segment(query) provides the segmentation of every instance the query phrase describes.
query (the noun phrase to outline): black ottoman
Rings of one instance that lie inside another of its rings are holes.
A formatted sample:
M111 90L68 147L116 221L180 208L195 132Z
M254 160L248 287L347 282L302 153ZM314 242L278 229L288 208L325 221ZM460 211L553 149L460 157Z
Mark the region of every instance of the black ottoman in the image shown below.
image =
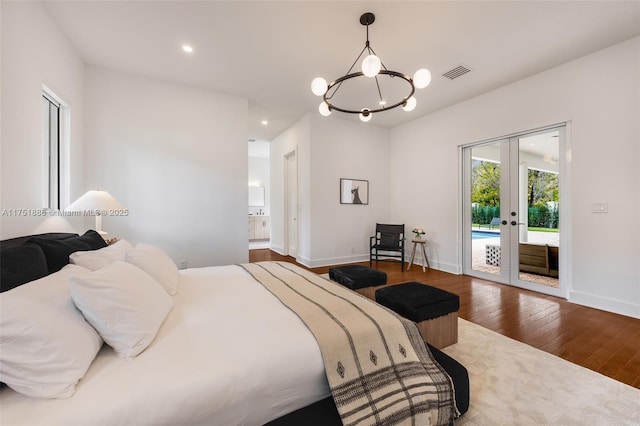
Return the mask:
M339 283L347 287L352 290L356 290L386 284L387 278L386 273L361 265L347 265L329 269L329 275L330 279Z
M459 306L459 297L452 293L417 282L410 282L378 289L375 293L375 300L382 305L392 310L400 315L417 323L424 339L432 345L440 349L457 342L457 322Z

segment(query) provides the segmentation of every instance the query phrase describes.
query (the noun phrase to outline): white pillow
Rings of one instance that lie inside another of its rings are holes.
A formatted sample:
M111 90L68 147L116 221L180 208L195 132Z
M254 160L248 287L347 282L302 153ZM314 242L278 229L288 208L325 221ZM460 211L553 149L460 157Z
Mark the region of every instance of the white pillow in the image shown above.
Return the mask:
M178 285L178 268L171 258L159 248L148 244L138 243L133 250L129 250L126 254L126 261L138 267L153 277L156 281L162 285L169 294L173 296L177 293Z
M60 271L1 294L0 299L1 312L0 319L0 380L16 391L30 397L55 398L66 398L74 393L76 384L85 374L103 343L97 332L88 324L72 302L67 283L70 274L89 271L78 266L68 265Z
M133 249L133 245L122 238L115 243L106 247L97 250L89 251L78 251L71 254L69 258L71 263L84 267L92 271L99 269L112 263L119 260L124 261L128 250Z
M72 276L68 281L73 301L90 324L95 328L106 343L113 347L119 358L135 357L150 345L173 306L173 300L152 277L133 265L122 261L117 261L94 272Z

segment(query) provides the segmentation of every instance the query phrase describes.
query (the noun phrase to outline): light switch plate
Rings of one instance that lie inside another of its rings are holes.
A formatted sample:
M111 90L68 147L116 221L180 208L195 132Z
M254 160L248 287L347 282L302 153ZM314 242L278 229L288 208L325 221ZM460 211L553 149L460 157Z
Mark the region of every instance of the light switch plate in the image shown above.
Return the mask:
M608 204L606 203L595 203L593 204L592 213L607 213L608 211Z

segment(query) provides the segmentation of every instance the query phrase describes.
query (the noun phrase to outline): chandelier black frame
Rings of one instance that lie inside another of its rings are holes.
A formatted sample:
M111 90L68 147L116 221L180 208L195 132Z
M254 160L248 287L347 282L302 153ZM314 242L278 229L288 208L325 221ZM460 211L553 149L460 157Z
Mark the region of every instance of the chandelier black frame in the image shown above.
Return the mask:
M361 15L360 20L361 24L366 27L366 40L365 45L345 75L335 80L327 85L325 80L321 78L315 79L312 83L312 90L314 94L323 96L323 103L320 104L320 112L324 115L329 115L333 110L350 114L360 114L360 118L364 121L368 121L373 113L387 111L401 106L408 111L412 110L415 106L415 99L413 96L417 87L414 81L419 72L426 73L421 76L423 80L429 78L425 83L421 83L420 88L426 87L430 81L430 73L425 69L419 70L413 78L403 73L395 71L389 70L377 56L369 41L369 26L375 22L375 15L369 12ZM379 62L379 71L372 76L375 80L378 93L380 107L374 108L365 107L359 110L344 108L332 103L332 99L346 80L361 77L371 77L371 75L367 76L363 71L351 72L366 51L370 55L374 55ZM409 93L399 101L390 105L386 105L386 101L383 97L378 78L379 75L386 75L392 78L399 78L406 82L409 86ZM314 89L314 85L319 86ZM413 102L413 105L407 105ZM413 101L409 100L413 97Z

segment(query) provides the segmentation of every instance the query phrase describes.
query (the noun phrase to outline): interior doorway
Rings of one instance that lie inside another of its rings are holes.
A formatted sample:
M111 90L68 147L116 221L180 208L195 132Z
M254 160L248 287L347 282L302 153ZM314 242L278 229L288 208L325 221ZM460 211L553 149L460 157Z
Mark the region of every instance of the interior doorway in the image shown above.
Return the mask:
M284 228L285 232L284 240L285 246L285 253L289 256L296 258L297 254L298 238L297 186L297 159L296 152L293 151L285 155L285 168L284 172L285 180L285 204L284 208L285 214L285 224Z
M466 274L565 298L566 293L560 280L561 207L560 203L561 155L565 134L564 125L526 133L463 147L463 270Z
M249 250L270 248L271 232L271 220L270 213L271 209L270 192L270 143L265 141L250 140L248 144L248 227Z

